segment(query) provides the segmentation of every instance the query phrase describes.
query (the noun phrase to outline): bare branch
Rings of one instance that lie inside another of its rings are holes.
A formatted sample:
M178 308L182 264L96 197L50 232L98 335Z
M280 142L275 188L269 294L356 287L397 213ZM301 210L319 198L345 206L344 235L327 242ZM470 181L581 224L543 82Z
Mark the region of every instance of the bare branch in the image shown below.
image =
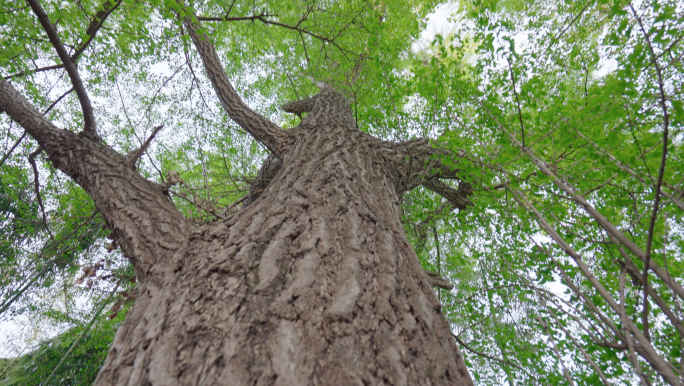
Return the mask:
M454 287L452 284L440 276L439 274L429 270L425 269L424 271L428 278L432 286L448 290L452 290Z
M213 44L207 35L198 33L199 24L194 23L189 17L184 17L183 23L202 59L205 69L223 107L231 118L257 140L265 146L277 157L282 159L291 143L291 138L287 132L264 117L250 109L242 100L234 89L221 64Z
M668 147L669 121L669 116L664 88L664 82L661 70L649 36L645 29L642 21L630 2L629 6L639 25L650 52L651 60L656 70L660 95L660 103L663 113L663 147L659 172L655 188L655 195L650 223L648 232L646 249L645 254L645 263L643 273L644 299L643 318L644 332L647 337L649 336L648 307L648 291L649 285L648 278L648 274L651 257L652 244L655 225L659 209L660 198L660 194L663 181L667 157Z
M99 138L96 132L96 123L93 109L74 62L68 54L60 38L54 25L53 25L45 11L37 0L27 0L33 11L41 23L65 68L70 78L79 100L84 116L84 133L93 140L98 141Z
M455 207L461 210L465 210L469 206L474 206L473 202L468 197L474 192L467 183L462 183L458 190L453 188L436 178L432 179L429 179L423 182L422 186L444 197Z
M302 114L310 112L313 110L316 98L314 96L313 98L309 98L291 102L286 103L278 108L282 111L289 113L295 114L301 117Z
M155 127L150 135L144 143L137 149L127 154L126 156L131 164L131 165L135 165L140 156L145 152L157 134L165 125L160 125Z
M47 217L45 211L44 205L41 197L39 181L39 174L35 160L35 157L41 153L44 149L39 146L38 149L33 152L29 155L28 160L32 167L34 174L34 187L37 201L41 210L43 226L44 226L52 242L56 244L54 237L51 231L47 222Z

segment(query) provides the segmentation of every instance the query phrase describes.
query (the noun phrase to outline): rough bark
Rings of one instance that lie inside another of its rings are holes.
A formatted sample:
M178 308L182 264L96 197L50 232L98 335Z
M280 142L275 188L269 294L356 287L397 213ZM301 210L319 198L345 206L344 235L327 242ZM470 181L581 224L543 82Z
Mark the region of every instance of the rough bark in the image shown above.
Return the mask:
M467 385L473 384L433 290L405 236L399 215L399 195L408 189L441 177L453 178L456 174L433 157L440 153L423 140L396 144L382 141L357 130L349 104L343 96L328 87L306 104L311 111L300 126L286 132L245 107L220 70L214 47L186 21L186 26L200 52L217 94L232 117L278 156L279 169L257 199L229 219L198 228L183 217L164 194L164 188L141 177L127 158L98 142L53 126L8 83L0 79L0 110L8 113L43 147L55 166L75 180L92 198L139 275L138 296L118 333L95 384L100 385Z
M331 126L299 131L280 172L257 200L230 220L195 231L190 237L187 250L175 263L174 275L169 275L160 287L143 286L137 300L118 336L96 384L153 384L361 385L370 384L411 385L466 385L471 383L458 348L449 337L450 329L432 289L404 235L394 185L377 158L377 149L361 132Z

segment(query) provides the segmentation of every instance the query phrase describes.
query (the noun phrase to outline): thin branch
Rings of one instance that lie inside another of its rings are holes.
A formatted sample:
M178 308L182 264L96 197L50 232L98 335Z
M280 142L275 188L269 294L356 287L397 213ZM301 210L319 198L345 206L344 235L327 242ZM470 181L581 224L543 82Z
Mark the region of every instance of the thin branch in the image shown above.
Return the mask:
M512 367L524 372L533 379L537 382L540 383L538 379L531 375L528 371L521 367L515 364L505 360L494 357L473 349L464 342L456 335L452 333L453 338L463 347L474 354L495 361Z
M518 115L521 128L521 137L522 147L525 148L525 131L520 102L518 93L517 92L515 79L510 59L510 55L506 58L508 63L510 76L512 82L512 86L516 101Z
M118 0L113 6L110 0L106 0L101 4L102 8L93 16L89 25L85 33L88 37L88 38L74 53L71 57L72 62L77 62L81 54L85 51L92 41L97 33L111 13L121 4L122 0Z
M542 304L551 315L556 322L557 325L580 351L597 373L603 382L607 386L612 386L612 384L607 378L601 369L584 349L563 325L562 323L553 311L552 308L548 307L541 294L537 292Z
M169 190L170 193L184 200L194 206L202 210L203 211L212 215L219 219L225 219L226 217L222 214L217 213L211 208L201 204L202 203L196 203L185 194L180 192L174 192L176 191Z
M99 213L95 211L87 219L68 234L63 237L57 244L53 243L52 248L54 248L54 257L36 274L31 275L31 278L20 285L18 290L16 290L8 296L6 300L0 305L0 316L31 287L30 286L43 276L61 257L65 253L76 247L78 243L65 247L67 248L57 249L61 244L70 239L70 237L87 224ZM43 257L48 246L45 246L38 257ZM75 239L80 242L84 236L80 236Z
M67 91L63 94L48 107L43 113L43 115L45 115L55 107L62 99L75 90L73 87Z
M259 21L267 25L272 25L295 31L299 33L305 34L332 45L343 52L357 55L357 54L338 45L335 39L328 38L299 27L299 24L295 26L278 22L276 21L269 20L265 17L273 16L277 15L273 15L261 14L259 15L240 17L218 17L198 16L196 20L201 21Z
M570 22L567 26L567 28L565 25L567 21L567 18L566 20L561 27L562 28L563 28L559 34L553 38L552 42L554 42L558 40L569 29L576 20L578 20L583 13L593 2L594 1L588 1L586 5L583 8Z
M644 299L643 318L644 332L647 338L649 337L648 306L648 286L649 288L648 275L649 265L651 258L652 245L654 230L659 208L661 188L663 181L667 157L668 147L669 121L669 116L664 88L664 82L661 70L649 36L645 29L642 21L630 2L629 6L639 25L650 52L652 62L655 68L658 79L658 83L660 95L660 103L663 113L663 147L657 182L656 182L654 203L649 228L645 256L645 263L643 273Z
M56 64L58 65L54 65L35 69L34 70L24 71L14 74L10 75L4 78L7 80L17 77L23 76L32 73L37 73L56 69L60 69L65 67L64 64Z
M601 296L610 306L613 310L619 313L619 305L598 279L592 273L582 258L544 218L534 205L529 202L519 190L508 187L514 195L523 208L530 210L534 213L538 220L540 227L573 259L580 270ZM681 385L682 383L678 376L672 371L668 364L658 353L650 342L631 320L627 319L622 321L627 326L629 331L635 336L640 344L638 348L640 353L659 374L668 382L673 385Z
M509 137L515 146L521 149L541 171L550 177L554 184L555 184L564 191L581 207L601 225L606 231L614 236L624 246L641 260L646 263L645 252L623 233L590 203L585 199L576 193L573 187L566 181L557 176L548 166L547 164L537 157L535 153L528 147L522 147L522 145L512 133L503 125L498 120L487 107L484 103L479 102L479 104L496 125L504 131ZM667 277L662 269L651 260L648 265L649 269L653 270L660 278ZM673 280L672 286L684 299L684 288Z
M639 362L634 353L634 344L631 335L627 326L629 325L625 309L625 297L624 293L625 289L625 268L620 270L619 283L620 307L619 312L623 325L626 330L624 335L625 335L627 343L629 349L628 354L629 359L636 371L643 385L650 386L650 382L644 376Z
M142 145L137 149L127 154L126 157L128 158L131 165L135 165L140 156L145 152L157 134L164 126L163 124L154 128L150 135Z
M105 0L100 11L92 18L90 24L85 33L89 37L83 44L76 48L74 53L71 57L71 60L75 63L77 62L81 55L88 47L96 34L102 26L109 15L120 5L122 0L120 0L112 6L109 0ZM7 76L5 79L9 80L9 79L26 75L31 73L35 73L64 68L65 64L58 64L28 71L24 71Z
M604 187L608 184L615 178L619 175L617 173L613 175L609 178L609 179L597 186L588 190L588 191L580 195L583 197L585 197L595 191L599 190Z
M563 360L563 358L559 351L552 334L545 321L538 317L537 318L538 321L546 331L550 341L552 345L553 350L556 354L557 358L560 363L563 370L563 373L566 379L571 386L575 385L569 372Z
M112 293L108 297L97 310L83 330L72 344L69 349L64 355L58 364L53 370L46 380L41 385L50 385L51 380L52 380L57 372L62 366L66 361L72 352L79 346L80 342L90 330L97 319L104 309L109 303L112 297L116 292L119 288L120 282L119 282Z
M25 130L21 137L17 140L7 153L3 156L2 160L0 160L0 167L3 165L6 160L13 152L27 135L26 131Z

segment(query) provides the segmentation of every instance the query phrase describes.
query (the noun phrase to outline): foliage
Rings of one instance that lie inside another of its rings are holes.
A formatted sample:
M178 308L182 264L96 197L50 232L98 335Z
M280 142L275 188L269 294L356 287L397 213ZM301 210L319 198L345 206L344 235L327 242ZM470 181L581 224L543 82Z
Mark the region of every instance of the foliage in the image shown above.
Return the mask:
M116 319L103 318L87 332L87 337L75 349L68 358L68 364L60 368L54 377L53 385L89 385L93 383L106 356L117 329L122 322L124 313L121 313ZM6 363L0 363L0 371L5 372L0 379L0 384L4 386L17 385L40 385L46 380L83 330L84 327L79 325L49 340L43 342L31 352L15 360L5 360Z

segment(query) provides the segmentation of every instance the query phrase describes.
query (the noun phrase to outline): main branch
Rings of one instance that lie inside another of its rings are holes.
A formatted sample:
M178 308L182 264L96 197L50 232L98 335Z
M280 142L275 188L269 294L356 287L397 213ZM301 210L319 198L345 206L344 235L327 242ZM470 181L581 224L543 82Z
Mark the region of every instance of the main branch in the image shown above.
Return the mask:
M50 122L38 111L7 81L0 80L0 111L4 111L15 121L19 123L47 154L50 161L82 187L92 199L127 256L136 268L141 280L152 268L166 267L162 262L169 258L182 246L193 226L163 193L163 187L145 179L133 168L127 158L104 145L84 138L69 131L60 129Z
M258 141L268 148L277 158L283 158L291 142L290 136L281 128L273 123L263 116L250 109L242 100L233 87L224 70L219 59L214 46L207 35L198 31L201 26L193 21L188 17L184 17L183 23L201 57L208 76L223 107L231 118L240 126L253 136Z

